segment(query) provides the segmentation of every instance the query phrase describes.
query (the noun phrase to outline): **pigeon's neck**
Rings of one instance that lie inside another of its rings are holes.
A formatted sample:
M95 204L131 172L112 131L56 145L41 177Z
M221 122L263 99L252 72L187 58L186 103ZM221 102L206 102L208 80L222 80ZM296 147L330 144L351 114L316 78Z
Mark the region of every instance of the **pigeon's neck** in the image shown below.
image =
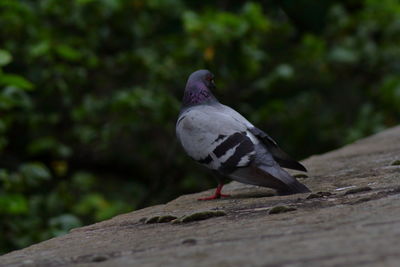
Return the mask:
M197 105L210 104L218 102L214 95L211 92L204 84L200 83L192 83L194 84L189 84L186 86L183 98L182 104L184 108L193 106Z

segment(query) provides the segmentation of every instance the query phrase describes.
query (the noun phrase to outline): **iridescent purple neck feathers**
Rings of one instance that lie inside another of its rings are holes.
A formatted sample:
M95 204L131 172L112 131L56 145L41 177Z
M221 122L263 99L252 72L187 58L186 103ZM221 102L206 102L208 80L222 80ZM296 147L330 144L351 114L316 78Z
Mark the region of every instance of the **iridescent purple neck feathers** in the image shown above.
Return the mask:
M187 85L185 90L183 99L182 103L184 107L191 106L205 104L211 103L213 102L217 102L217 100L213 94L211 92L202 82L198 81Z
M197 70L190 75L187 82L182 103L184 108L197 105L208 104L218 102L212 93L210 89L215 89L214 79L214 75L210 71L206 70Z

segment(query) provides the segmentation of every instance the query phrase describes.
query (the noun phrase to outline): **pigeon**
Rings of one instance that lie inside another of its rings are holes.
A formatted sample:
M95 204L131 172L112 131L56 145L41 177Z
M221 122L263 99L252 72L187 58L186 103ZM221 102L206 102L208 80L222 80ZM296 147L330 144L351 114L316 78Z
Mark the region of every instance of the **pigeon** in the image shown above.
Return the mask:
M181 108L176 125L176 132L177 138L185 151L190 157L213 172L217 178L218 184L214 195L198 200L209 200L229 196L221 193L223 185L223 178L226 177L242 183L271 188L277 190L279 195L284 195L311 192L306 186L298 181L281 167L307 172L306 168L286 154L270 136L255 126L235 110L219 102L212 92L215 88L214 76L209 70L197 70L190 75L186 84Z

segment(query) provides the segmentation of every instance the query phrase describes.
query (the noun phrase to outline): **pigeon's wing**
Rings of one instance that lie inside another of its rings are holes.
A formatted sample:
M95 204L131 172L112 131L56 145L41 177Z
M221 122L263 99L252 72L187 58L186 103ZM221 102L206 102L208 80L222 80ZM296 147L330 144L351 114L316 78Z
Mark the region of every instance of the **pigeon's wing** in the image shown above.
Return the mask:
M263 131L257 128L258 127L254 127L249 129L250 132L261 140L262 143L267 147L268 151L269 151L280 166L286 168L296 170L307 172L307 170L302 164L295 160L290 157L287 153L283 151L271 137Z
M226 114L211 106L196 106L184 112L179 116L176 127L177 136L182 146L189 156L195 160L211 169L219 171L223 173L229 173L240 167L248 166L256 154L255 145L259 143L258 139L248 131L246 125L238 121Z
M240 114L231 108L227 106L221 104L220 109L226 114L230 114L235 120L240 121L247 126L248 131L249 131L255 136L267 147L268 151L272 154L273 158L277 161L279 165L285 168L308 172L307 171L306 168L301 164L295 160L290 157L287 153L283 151L271 137L263 131L256 127Z

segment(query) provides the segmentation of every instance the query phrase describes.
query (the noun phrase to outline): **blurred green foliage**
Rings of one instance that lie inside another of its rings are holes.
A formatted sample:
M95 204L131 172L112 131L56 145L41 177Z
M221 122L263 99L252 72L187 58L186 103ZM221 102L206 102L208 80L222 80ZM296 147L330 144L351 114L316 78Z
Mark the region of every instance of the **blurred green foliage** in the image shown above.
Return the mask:
M216 94L222 102L235 108L275 138L283 148L298 158L326 151L398 123L400 115L400 3L396 0L308 1L253 1L113 0L30 1L26 0L1 0L0 8L0 253L27 246L35 242L66 233L69 229L104 219L148 205L167 201L181 194L198 191L214 185L212 178L188 159L176 144L174 127L186 79L191 72L206 67L215 73L217 86Z

